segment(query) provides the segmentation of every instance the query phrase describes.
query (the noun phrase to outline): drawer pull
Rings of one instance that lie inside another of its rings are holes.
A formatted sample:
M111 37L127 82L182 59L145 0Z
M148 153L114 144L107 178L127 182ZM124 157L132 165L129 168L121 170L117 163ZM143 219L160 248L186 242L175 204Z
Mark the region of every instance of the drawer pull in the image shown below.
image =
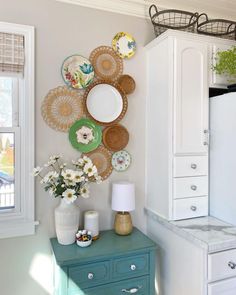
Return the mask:
M196 169L197 167L197 165L193 163L192 162L191 167L192 169Z
M191 188L191 190L196 191L197 190L197 186L196 185L192 185Z
M231 269L235 269L236 268L236 264L234 262L230 261L228 264L228 265Z
M130 267L130 268L132 271L136 270L136 265L134 264L133 263Z
M122 289L121 291L125 293L135 294L136 293L143 287L141 286L137 286L139 287L132 288L128 290L129 289Z
M91 280L94 278L94 274L92 273L88 273L88 279Z
M191 206L190 208L192 211L196 211L197 209L197 207L195 206Z

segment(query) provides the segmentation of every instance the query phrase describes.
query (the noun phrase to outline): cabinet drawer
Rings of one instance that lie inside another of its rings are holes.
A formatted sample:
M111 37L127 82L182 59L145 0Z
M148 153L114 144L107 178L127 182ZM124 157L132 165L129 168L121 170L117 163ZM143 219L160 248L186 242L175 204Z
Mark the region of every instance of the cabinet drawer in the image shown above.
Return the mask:
M175 178L173 179L174 183L174 198L176 199L180 198L184 198L209 195L208 194L208 177L206 176L202 176L198 177L193 177L179 178Z
M141 255L133 256L121 257L123 258L113 260L113 278L118 279L143 275L148 274L149 270L149 256L148 254L145 254Z
M101 262L88 264L79 266L71 267L68 270L68 279L69 277L68 288L71 289L76 289L79 287L78 286L82 288L86 288L94 286L108 282L110 278L110 267L109 261L104 261L106 262Z
M208 197L199 197L195 198L191 198L174 200L173 203L173 212L174 220L177 220L191 218L203 216L207 216L208 214Z
M87 289L84 290L84 295L122 295L127 294L148 295L153 295L155 294L150 294L149 282L149 278L150 277L146 276L145 277L141 277L133 279L128 280L124 280L117 283L113 283L108 285L104 285L99 287ZM77 295L77 293L74 293L70 295Z
M208 285L208 295L235 295L236 293L236 278L232 278L234 279L229 279L222 281L214 283Z
M230 250L216 253L208 255L208 280L210 281L214 281L227 278L234 276L236 276L236 249L232 249L234 250ZM236 290L235 293L236 295Z
M178 177L195 176L201 176L208 175L208 157L204 156L193 156L191 157L188 156L184 157L175 157L174 160L174 177Z

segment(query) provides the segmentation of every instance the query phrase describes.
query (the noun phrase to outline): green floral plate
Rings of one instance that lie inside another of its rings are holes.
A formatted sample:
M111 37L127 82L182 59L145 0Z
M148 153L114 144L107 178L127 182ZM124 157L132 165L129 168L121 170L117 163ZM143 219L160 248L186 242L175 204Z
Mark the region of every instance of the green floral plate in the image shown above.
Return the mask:
M102 132L101 127L95 124L92 120L83 118L75 122L71 127L69 131L69 139L73 147L81 152L86 153L87 153L94 150L101 144L102 136Z
M90 61L82 56L78 55L72 55L65 59L62 65L61 72L62 72L62 76L66 84L71 87L77 89L81 89L85 88L91 84L94 78L94 69Z

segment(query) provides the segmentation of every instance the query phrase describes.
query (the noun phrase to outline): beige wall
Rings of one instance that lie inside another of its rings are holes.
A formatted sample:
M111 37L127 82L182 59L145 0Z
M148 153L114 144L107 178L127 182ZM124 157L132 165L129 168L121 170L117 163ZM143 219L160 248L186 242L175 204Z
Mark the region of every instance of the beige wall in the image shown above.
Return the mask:
M60 73L61 64L65 57L74 53L78 53L84 56L88 56L92 49L100 45L109 45L116 32L123 31L128 31L136 38L138 45L138 51L134 58L125 62L125 72L130 74L136 79L137 87L135 94L129 96L129 103L128 112L122 123L127 127L130 133L130 143L126 149L132 153L133 163L129 170L124 173L113 173L109 180L100 185L92 186L91 199L78 201L82 211L88 209L97 209L100 213L101 229L112 228L113 216L110 206L110 185L112 181L119 179L126 179L135 182L137 194L136 198L137 204L133 216L134 224L145 232L145 217L143 211L144 197L145 125L145 62L143 46L153 38L152 27L146 20L65 4L50 0L0 0L0 21L10 22L35 26L36 32L36 163L40 164L46 161L49 155L57 153L63 154L67 161L79 155L71 146L67 138L67 134L54 131L47 126L42 119L40 112L41 103L48 90L63 84ZM53 199L37 184L36 195L36 216L40 223L35 236L20 238L0 240L0 295L41 295L50 294L52 289L52 276L51 253L49 242L49 237L55 236L53 217L53 211L58 201Z

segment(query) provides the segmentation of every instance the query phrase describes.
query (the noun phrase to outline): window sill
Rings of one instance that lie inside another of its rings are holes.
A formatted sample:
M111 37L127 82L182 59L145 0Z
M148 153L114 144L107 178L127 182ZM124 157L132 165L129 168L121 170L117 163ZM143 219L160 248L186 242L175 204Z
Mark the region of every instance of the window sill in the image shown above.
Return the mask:
M39 224L39 222L38 221L26 220L16 220L12 221L8 221L0 222L0 239L5 238L10 238L15 237L26 236L35 234L35 226Z

